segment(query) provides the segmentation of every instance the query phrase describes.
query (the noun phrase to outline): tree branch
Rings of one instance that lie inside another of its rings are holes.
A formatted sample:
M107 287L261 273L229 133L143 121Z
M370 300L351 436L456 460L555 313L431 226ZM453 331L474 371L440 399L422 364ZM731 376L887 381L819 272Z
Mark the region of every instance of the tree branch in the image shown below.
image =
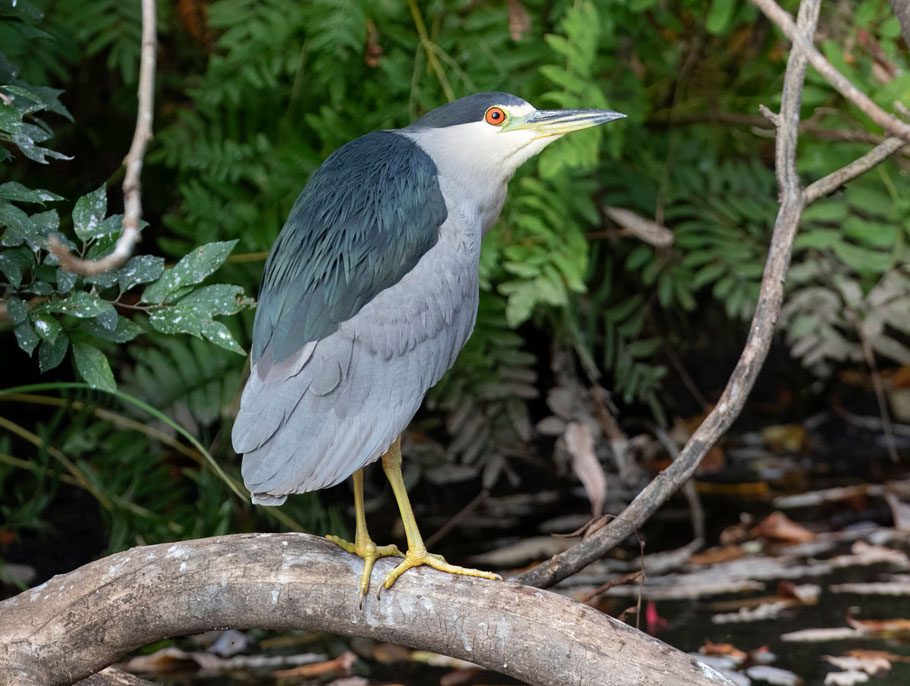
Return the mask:
M136 676L115 668L109 667L79 682L76 686L157 686L154 682L147 681Z
M887 139L861 157L838 170L812 183L805 190L804 195L807 205L829 194L844 184L869 170L889 157L905 148L910 154L910 144L899 138L893 137Z
M593 609L562 596L514 584L447 575L423 568L409 572L379 598L372 591L359 608L358 580L363 562L323 539L304 534L243 534L169 544L139 547L101 559L0 603L0 683L26 686L69 684L98 670L132 650L165 637L193 634L219 627L314 630L372 638L459 657L535 685L561 686L576 684L717 686L731 682L692 658ZM396 562L387 558L376 563L371 588L376 589Z
M792 252L793 242L803 209L810 203L823 197L897 152L908 148L907 141L897 137L888 138L860 158L810 185L806 190L802 190L796 165L796 153L800 124L800 106L807 61L817 67L806 45L810 46L817 22L820 0L802 0L797 26L793 26L791 39L801 50L791 50L787 66L779 115L760 105L761 114L777 129L775 159L780 201L758 300L745 347L717 404L694 433L671 465L655 477L618 516L575 546L540 565L515 577L517 582L538 587L548 587L577 572L619 544L643 525L666 500L690 479L702 459L738 416L769 351L782 305L784 283ZM752 0L764 10L770 0ZM790 16L771 2L791 23Z
M774 228L758 300L745 347L717 404L694 433L671 465L655 477L617 517L580 543L537 567L517 576L515 580L531 586L548 587L583 568L623 541L636 530L675 492L692 476L701 460L739 415L769 350L781 309L785 276L789 265L793 242L804 204L796 167L796 155L801 97L807 59L800 51L791 51L784 81L780 115L773 119L778 125L776 148L776 164L781 203ZM816 26L820 0L804 0L800 8L799 31L811 38Z
M904 122L883 110L842 74L814 47L811 37L802 34L794 23L792 17L773 0L751 0L773 23L777 25L813 66L836 90L853 103L866 115L891 135L910 143L910 124Z
M890 0L891 7L900 25L903 38L908 48L910 48L910 2L907 0Z
M126 172L122 187L124 198L123 230L111 253L96 260L88 260L75 256L55 237L49 238L49 250L59 258L61 267L68 271L86 275L96 275L120 266L131 256L140 237L140 221L142 212L141 189L141 174L145 152L152 135L155 73L156 65L156 0L142 0L142 30L137 120L131 145L124 162Z

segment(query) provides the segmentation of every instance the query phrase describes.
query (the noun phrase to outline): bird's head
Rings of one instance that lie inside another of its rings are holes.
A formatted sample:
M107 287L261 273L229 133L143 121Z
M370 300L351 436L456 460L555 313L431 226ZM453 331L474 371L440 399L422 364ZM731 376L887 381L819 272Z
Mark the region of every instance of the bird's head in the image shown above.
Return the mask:
M539 110L519 97L504 92L490 92L467 96L432 110L403 131L409 135L431 155L437 164L458 169L464 173L481 175L483 179L507 181L521 164L544 149L548 145L565 134L597 126L626 116L614 111L595 109Z

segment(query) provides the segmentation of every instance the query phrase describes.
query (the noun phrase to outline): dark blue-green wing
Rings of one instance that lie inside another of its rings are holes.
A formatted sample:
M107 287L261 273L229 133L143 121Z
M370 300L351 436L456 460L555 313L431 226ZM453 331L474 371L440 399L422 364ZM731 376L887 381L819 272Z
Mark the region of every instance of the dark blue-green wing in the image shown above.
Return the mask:
M393 132L374 132L345 145L329 157L312 178L296 202L266 262L254 327L252 359L255 364L268 348L272 363L281 362L301 349L306 343L324 338L336 330L339 323L348 320L381 291L398 282L437 241L439 228L448 216L432 160L413 141Z

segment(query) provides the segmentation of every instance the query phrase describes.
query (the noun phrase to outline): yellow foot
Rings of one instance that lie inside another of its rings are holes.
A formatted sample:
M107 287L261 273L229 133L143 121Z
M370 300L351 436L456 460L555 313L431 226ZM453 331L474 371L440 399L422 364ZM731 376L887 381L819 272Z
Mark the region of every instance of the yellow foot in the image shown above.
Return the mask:
M325 538L348 552L358 556L365 560L359 587L361 599L365 596L368 590L372 571L375 562L378 558L390 556L404 557L396 545L377 546L371 539L359 540L353 544L339 537L328 534Z
M397 566L394 570L387 575L383 583L383 588L389 589L402 574L412 568L425 565L442 572L459 575L471 576L493 580L502 580L499 575L479 570L461 567L447 563L441 555L432 554L423 549L415 549L411 548L404 556L404 561Z

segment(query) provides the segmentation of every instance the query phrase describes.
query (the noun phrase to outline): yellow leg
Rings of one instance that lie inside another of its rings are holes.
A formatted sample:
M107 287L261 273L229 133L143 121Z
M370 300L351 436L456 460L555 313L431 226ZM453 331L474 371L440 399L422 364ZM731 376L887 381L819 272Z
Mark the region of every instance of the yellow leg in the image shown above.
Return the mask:
M443 572L484 578L494 580L501 580L500 576L488 572L451 565L441 556L428 553L414 517L402 476L400 442L399 437L381 458L383 469L391 485L400 511L408 545L404 560L385 579L383 585L385 589L389 589L405 571L414 567L426 565Z
M327 535L326 539L338 545L348 552L361 557L364 561L364 566L361 577L359 588L362 597L367 593L369 586L372 569L377 558L388 556L403 556L396 545L377 546L370 537L367 529L364 509L363 486L363 470L358 470L353 475L356 529L355 534L355 540L353 544L337 536Z

